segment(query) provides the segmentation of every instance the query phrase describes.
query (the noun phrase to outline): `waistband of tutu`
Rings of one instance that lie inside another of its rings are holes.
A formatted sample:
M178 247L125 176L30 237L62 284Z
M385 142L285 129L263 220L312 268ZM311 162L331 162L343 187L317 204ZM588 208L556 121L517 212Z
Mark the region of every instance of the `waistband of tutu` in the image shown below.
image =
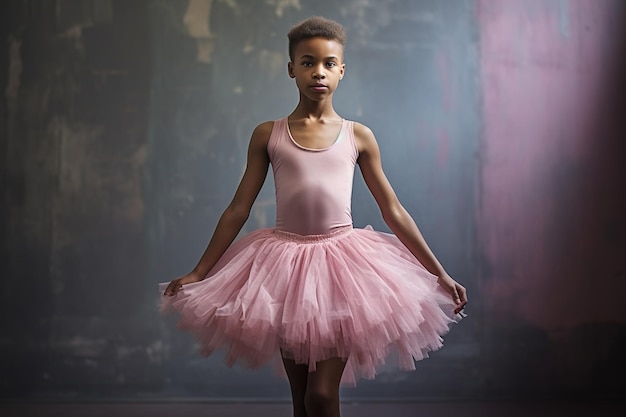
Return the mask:
M326 234L304 235L299 234L277 229L273 229L273 234L277 237L282 239L304 243L314 243L334 240L341 237L345 236L353 231L353 225L349 225L347 226L342 226L335 229Z

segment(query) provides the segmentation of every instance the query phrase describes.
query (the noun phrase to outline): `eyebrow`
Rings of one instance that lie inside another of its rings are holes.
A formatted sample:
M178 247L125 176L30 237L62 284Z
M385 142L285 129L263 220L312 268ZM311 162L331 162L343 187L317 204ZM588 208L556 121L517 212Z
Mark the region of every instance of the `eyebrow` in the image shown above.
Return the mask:
M300 56L300 59L308 58L309 59L317 59L315 56L307 54ZM338 60L339 58L336 56L330 56L323 58L323 60L327 60L334 59Z

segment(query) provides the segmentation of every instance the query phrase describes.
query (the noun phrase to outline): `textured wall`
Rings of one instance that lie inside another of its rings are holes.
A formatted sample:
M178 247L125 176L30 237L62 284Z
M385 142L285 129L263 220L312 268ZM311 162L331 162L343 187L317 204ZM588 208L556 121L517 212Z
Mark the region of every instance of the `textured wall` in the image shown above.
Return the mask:
M346 396L445 398L586 394L616 395L609 382L623 364L624 316L619 309L619 295L624 292L624 162L623 87L618 78L624 67L623 7L619 1L452 1L158 0L12 0L1 3L0 75L4 96L0 103L0 236L2 272L0 356L1 396L43 398L288 397L287 384L268 372L224 368L220 357L201 358L192 340L156 312L156 284L186 272L194 265L243 172L247 142L255 124L286 115L297 103L297 91L286 74L286 32L292 24L315 13L343 21L348 32L347 72L335 100L341 115L367 123L379 137L386 172L399 195L450 272L467 285L472 295L471 316L447 336L447 347L420 364L414 373L386 374L344 392ZM357 175L353 204L355 224L385 229L374 202ZM244 231L274 224L273 187L270 175Z
M144 352L158 337L141 316L152 300L145 290L152 282L145 272L149 257L145 247L145 201L143 195L148 144L147 136L150 94L151 55L149 2L63 1L11 1L2 3L2 120L2 306L3 332L1 350L12 359L1 364L2 384L6 396L38 393L91 394L101 392L101 384L124 383L124 373L132 375L134 385L152 381L159 372L131 359L139 345Z
M626 288L626 183L623 176L626 159L626 91L623 76L626 66L625 6L622 2L600 1L478 1L477 20L480 30L481 78L484 122L480 158L478 233L482 258L480 277L487 315L485 325L493 373L489 378L494 390L526 392L544 391L617 393L616 377L626 369L621 353L626 341L626 318L622 301Z

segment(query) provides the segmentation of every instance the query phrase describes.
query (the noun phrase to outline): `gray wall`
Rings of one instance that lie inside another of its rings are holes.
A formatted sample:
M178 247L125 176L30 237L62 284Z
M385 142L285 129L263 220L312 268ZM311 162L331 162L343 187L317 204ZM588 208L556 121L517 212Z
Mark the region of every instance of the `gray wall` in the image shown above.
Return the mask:
M501 136L517 123L553 127L568 147L570 121L590 117L590 125L602 124L609 146L594 149L592 130L580 137L582 155L592 155L582 168L603 187L590 195L606 209L581 213L588 226L574 238L592 242L601 228L610 272L602 282L614 293L624 293L624 182L619 177L624 161L623 95L614 94L625 54L619 30L625 12L619 2L533 1L529 2L405 0L363 1L71 0L3 1L0 76L5 94L1 103L0 240L2 271L0 357L0 396L66 399L105 398L288 398L288 385L268 370L227 369L219 356L201 358L191 337L175 330L175 319L159 316L156 284L187 272L197 261L222 210L231 198L244 167L247 142L255 124L287 115L297 103L297 91L286 73L286 32L293 23L316 13L344 22L348 33L347 72L334 102L342 116L367 123L378 136L387 176L448 270L468 287L472 298L470 317L446 336L446 346L411 373L385 373L344 392L345 397L457 398L619 395L611 380L623 367L624 315L616 305L570 306L581 311L573 321L545 312L550 296L535 304L536 291L597 279L579 268L562 277L551 273L571 254L579 254L588 266L597 258L570 245L538 258L531 240L512 239L537 221L513 209L522 203L506 193L542 153L550 156L549 166L562 166L562 153L545 151L553 130L535 132ZM509 66L520 56L543 56L539 46L552 42L551 28L568 34L564 59L598 58L608 71L589 71L530 60L530 64ZM355 225L386 230L374 202L357 174L353 204ZM274 224L273 186L271 174L243 231ZM566 87L551 93L548 71L557 79L581 73L584 96ZM538 238L553 241L581 217L549 217L558 227L538 230ZM532 99L506 108L524 90L562 98L557 105L537 107ZM588 283L571 290L578 300L611 296ZM566 204L572 197L548 188L542 196ZM604 111L599 115L582 106L573 108L567 103L595 101ZM536 152L520 153L519 143L530 143ZM584 45L601 52L590 56Z

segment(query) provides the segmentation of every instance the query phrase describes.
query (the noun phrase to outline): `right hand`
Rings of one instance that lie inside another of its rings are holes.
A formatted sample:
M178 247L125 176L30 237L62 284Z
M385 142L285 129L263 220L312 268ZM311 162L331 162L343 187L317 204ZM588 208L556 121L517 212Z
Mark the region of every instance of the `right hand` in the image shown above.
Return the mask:
M197 274L192 272L175 279L170 282L166 289L164 293L165 296L173 296L177 294L181 290L183 285L201 281L203 279Z
M442 288L450 295L456 307L455 308L454 313L457 314L461 313L467 304L468 302L466 289L447 274L444 274L439 277L437 281Z

